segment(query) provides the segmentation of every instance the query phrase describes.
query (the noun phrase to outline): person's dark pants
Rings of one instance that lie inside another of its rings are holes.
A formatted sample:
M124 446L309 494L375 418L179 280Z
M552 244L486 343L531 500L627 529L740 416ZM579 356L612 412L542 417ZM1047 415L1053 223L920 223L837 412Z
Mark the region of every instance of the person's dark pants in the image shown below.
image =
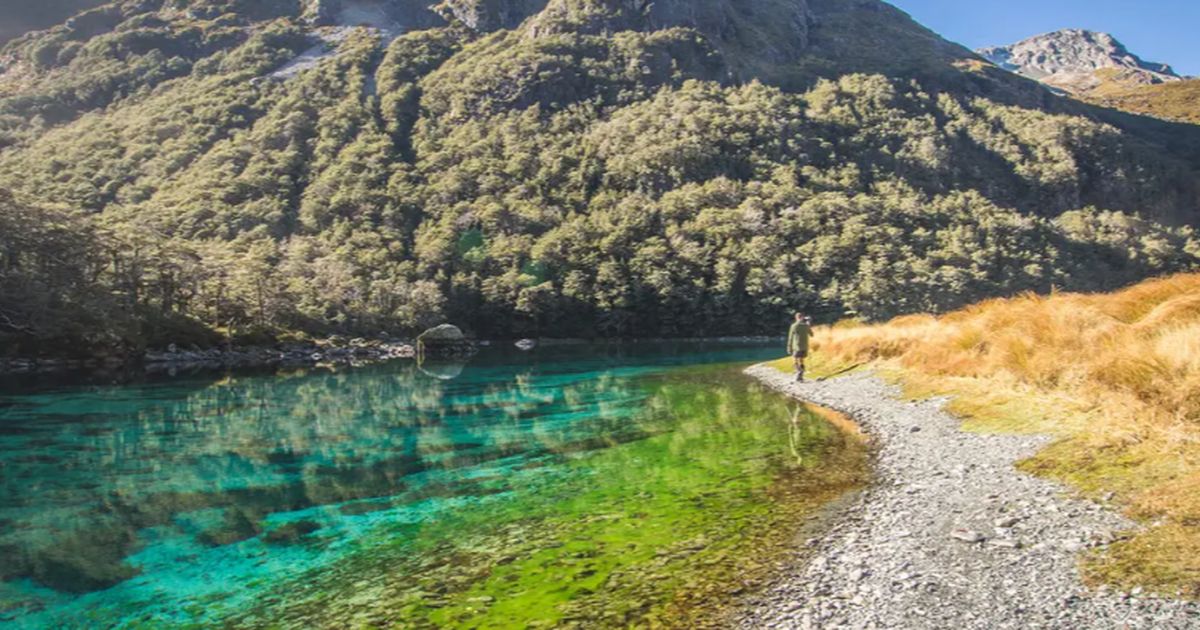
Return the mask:
M807 351L800 351L793 354L796 372L802 378L805 371L805 362L807 355Z

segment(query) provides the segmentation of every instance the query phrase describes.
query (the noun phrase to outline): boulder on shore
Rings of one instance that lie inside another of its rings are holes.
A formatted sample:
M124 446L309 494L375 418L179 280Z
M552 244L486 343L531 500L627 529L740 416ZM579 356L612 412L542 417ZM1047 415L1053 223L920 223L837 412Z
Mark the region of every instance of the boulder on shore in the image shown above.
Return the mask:
M443 324L427 330L418 336L417 340L424 343L428 346L437 343L457 343L465 341L466 337L458 327L450 324Z
M475 344L467 338L458 327L448 324L444 324L427 330L417 337L418 352L433 357L448 357L469 356L476 352Z

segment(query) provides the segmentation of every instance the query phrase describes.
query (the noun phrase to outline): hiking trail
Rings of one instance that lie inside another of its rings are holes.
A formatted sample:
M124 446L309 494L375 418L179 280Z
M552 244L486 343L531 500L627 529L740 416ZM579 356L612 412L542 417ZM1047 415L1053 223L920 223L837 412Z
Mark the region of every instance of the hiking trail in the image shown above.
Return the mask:
M795 556L785 559L781 575L734 617L735 626L749 628L1087 628L1200 628L1200 605L1191 602L1084 586L1077 565L1080 553L1110 544L1137 525L1106 506L1078 497L1061 484L1017 471L1015 463L1034 454L1050 440L1045 436L975 434L960 430L960 421L942 409L946 399L912 402L901 399L900 390L866 371L826 381L797 383L790 376L764 364L747 369L747 374L788 395L848 414L869 435L876 450L875 479L867 489L839 506L828 529L816 539L798 540Z

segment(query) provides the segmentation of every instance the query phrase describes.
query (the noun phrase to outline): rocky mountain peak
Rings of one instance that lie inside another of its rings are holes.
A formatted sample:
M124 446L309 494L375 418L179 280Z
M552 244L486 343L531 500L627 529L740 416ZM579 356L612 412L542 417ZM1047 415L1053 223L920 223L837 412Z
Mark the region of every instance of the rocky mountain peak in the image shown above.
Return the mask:
M1149 84L1180 80L1179 75L1167 64L1146 61L1130 51L1111 34L1080 29L1066 29L1032 37L1012 45L984 48L976 52L1001 67L1070 92L1080 92L1092 89L1105 78L1119 77L1123 82Z

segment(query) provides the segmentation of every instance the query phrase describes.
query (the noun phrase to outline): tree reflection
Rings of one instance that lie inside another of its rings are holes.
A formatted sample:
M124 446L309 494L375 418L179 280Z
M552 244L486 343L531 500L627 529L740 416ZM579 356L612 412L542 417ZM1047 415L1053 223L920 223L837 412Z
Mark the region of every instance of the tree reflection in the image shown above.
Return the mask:
M473 481L485 470L548 457L561 458L638 439L665 430L665 422L647 422L639 407L647 391L631 379L611 373L504 366L466 370L462 364L397 364L350 370L302 368L271 375L231 375L199 388L176 382L45 395L10 396L5 399L0 518L9 524L0 535L0 545L9 552L0 580L27 577L64 593L104 589L137 573L122 560L137 548L140 529L173 525L180 515L216 510L220 516L193 537L207 546L228 545L262 535L265 516L374 498L400 503L437 497L486 496L504 486Z

